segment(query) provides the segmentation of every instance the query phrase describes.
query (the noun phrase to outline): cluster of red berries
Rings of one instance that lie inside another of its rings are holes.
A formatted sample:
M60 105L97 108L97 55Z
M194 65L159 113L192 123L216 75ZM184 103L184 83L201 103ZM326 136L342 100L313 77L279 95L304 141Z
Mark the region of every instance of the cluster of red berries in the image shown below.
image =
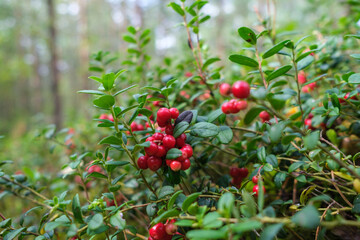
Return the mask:
M132 122L130 126L132 132L138 131L142 131L146 129L145 128L142 124L134 122ZM146 121L146 128L149 127L150 127Z
M151 136L146 139L146 141L150 142L150 146L145 148L146 155L139 157L137 162L140 169L146 169L148 168L153 171L157 171L163 164L165 162L173 171L186 170L190 167L191 163L189 159L193 154L193 148L188 144L186 144L186 134L182 134L176 138L173 135L173 131L174 127L171 121L177 119L179 115L178 109L174 108L166 109L168 108L160 108L157 114L157 122L160 127L165 127L165 134L160 132L156 132ZM165 159L167 152L173 148L178 148L182 152L181 156L175 159Z
M230 167L230 175L232 178L231 184L240 189L242 180L248 176L248 172L249 173L247 168Z
M171 240L174 234L175 235L177 232L177 227L174 223L177 221L174 219L172 219L165 224L161 223L159 223L153 226L153 227L149 229L149 233L150 237L147 239L152 240Z
M254 195L254 196L258 197L259 191L259 185L257 185L258 181L258 176L256 175L254 176L253 176L252 180L253 184L254 182L255 184L252 191L253 191ZM265 194L265 188L263 185L263 191Z
M220 94L224 96L229 96L231 92L236 98L243 99L247 98L250 94L250 86L247 82L243 81L237 81L231 86L230 84L226 83L222 83L219 88ZM238 113L238 112L247 108L247 101L243 100L239 100L233 99L228 102L226 102L222 105L221 110L222 108L223 113L227 114L234 113Z
M346 100L349 99L350 93L349 91L344 97L345 98L339 98L340 105L341 104L347 103L346 102ZM351 99L356 100L357 98L355 95L350 98Z
M316 82L312 82L314 83L311 83L307 85L302 87L302 92L304 93L308 93L314 90L317 86ZM298 73L298 82L301 84L303 84L307 82L307 78L305 73L302 71Z
M259 116L261 119L262 123L268 122L269 121L271 117L269 113L267 111L264 111L260 112Z
M114 120L113 116L111 115L113 114L101 114L99 117L99 119L105 120L109 120L113 122Z

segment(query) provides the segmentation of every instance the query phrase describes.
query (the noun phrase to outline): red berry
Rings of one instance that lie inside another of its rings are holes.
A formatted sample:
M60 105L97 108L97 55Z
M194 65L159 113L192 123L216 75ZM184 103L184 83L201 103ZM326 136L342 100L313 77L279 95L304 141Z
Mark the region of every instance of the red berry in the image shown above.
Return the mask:
M224 96L228 96L231 92L231 85L227 83L222 83L219 88L219 90L220 94Z
M162 128L167 126L169 122L170 121L167 121L157 120L157 122L160 128L161 127Z
M143 131L144 130L144 126L140 124L138 124L137 127L137 131Z
M185 159L181 164L182 164L181 169L181 170L185 170L184 171L190 168L191 164L190 160L189 159Z
M171 119L177 119L179 115L179 110L176 108L170 108L170 110L169 110L171 115Z
M317 85L316 86L316 82L315 82L308 84L308 87L312 90L314 90Z
M306 83L307 79L306 81L306 76L304 72L300 72L298 75L298 81L301 85L302 84Z
M166 234L165 227L163 223L159 223L155 225L149 230L149 235L155 240L163 240L163 238L164 238Z
M166 161L166 165L170 167L170 165L173 160L171 159L167 159Z
M240 168L236 167L231 167L230 170L230 176L234 178L237 178L240 174Z
M152 171L156 171L160 168L162 164L162 160L160 158L153 156L152 156L148 158L147 162L148 168L152 170Z
M254 194L257 198L258 197L259 191L259 186L257 185L256 184L253 188L253 193L256 193ZM265 193L265 188L263 185L263 193Z
M236 186L240 185L241 187L241 183L243 179L244 178L238 177L234 178L233 178L231 182L232 184Z
M171 135L165 135L163 138L163 146L168 149L174 148L176 143L176 139Z
M312 120L310 118L306 118L308 119L305 119L304 123L306 127L307 125L308 129L312 130L316 129L312 126Z
M236 104L237 104L237 100L233 99L229 101L230 107L231 114L232 113L237 113L241 110L238 110Z
M185 151L186 156L188 156L185 158L190 158L193 154L193 148L190 146L192 145L186 144L184 147L183 146L181 151Z
M232 87L232 92L235 97L243 99L243 98L247 98L250 94L250 86L247 82L243 81L238 81L234 83Z
M182 164L178 161L173 161L170 163L170 167L174 172L175 170L175 172L180 170L182 168Z
M255 176L253 176L252 181L253 183L257 184L258 182L258 178L255 174Z
M182 134L177 138L176 139L176 146L181 148L182 147L185 145L186 138L186 134L182 133L184 134Z
M144 141L148 141L153 142L155 139L153 137L149 137Z
M239 171L239 177L244 178L246 178L249 172L247 168L240 168Z
M239 100L241 101L237 101L235 104L235 107L237 111L238 112L242 110L245 110L247 107L248 106L247 101L243 100Z
M165 108L160 108L157 113L157 121L160 122L166 122L170 120L171 118L171 114L169 109Z
M158 150L158 145L156 143L152 142L150 142L150 146L149 147L145 147L145 152L150 156L152 156L156 154Z
M133 131L137 131L138 129L138 124L136 122L132 122L130 126L132 132Z
M99 119L106 120L104 119L108 119L107 114L101 114L99 117Z
M158 150L156 154L154 155L157 157L161 157L165 156L167 152L166 148L162 145L159 145L158 148Z
M138 158L137 163L139 168L142 169L146 169L148 168L147 161L148 157L146 156L142 156Z
M311 119L315 116L311 113L309 113L308 118Z
M152 137L156 140L161 141L163 139L164 135L164 134L157 132L153 134Z
M260 111L259 117L261 118L262 122L266 122L270 120L270 116L268 112L266 111L262 111L261 113Z
M303 86L302 89L301 89L303 93L309 93L311 89L310 90L309 86Z
M107 117L109 118L107 119L113 122L114 120L113 116L110 114L109 113Z
M100 166L96 165L93 165L87 168L88 175L89 174L95 172L102 172L102 168Z
M170 224L166 224L165 227L166 233L169 235L174 235L177 231L177 226L175 224L171 223Z
M221 107L222 112L225 114L230 114L232 111L232 106L229 102L225 102Z
M174 128L172 124L167 124L169 125L166 125L165 129L165 133L169 135L172 135L173 134L173 130Z

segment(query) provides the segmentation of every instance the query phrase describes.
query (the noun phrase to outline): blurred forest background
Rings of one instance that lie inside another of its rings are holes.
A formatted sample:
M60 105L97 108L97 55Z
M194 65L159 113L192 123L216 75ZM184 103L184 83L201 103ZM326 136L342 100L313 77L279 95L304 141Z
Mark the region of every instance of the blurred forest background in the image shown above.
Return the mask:
M122 63L125 59L128 43L122 39L129 25L143 29L151 29L151 41L146 49L152 57L150 65L160 64L165 57L175 57L175 61L181 61L191 54L187 46L185 30L180 24L181 18L167 7L168 1L159 0L0 0L0 7L0 96L0 135L16 137L20 137L30 129L44 124L55 123L61 126L71 126L73 122L84 120L91 121L92 117L88 98L76 93L78 90L91 88L92 80L89 80L89 60L92 53L102 50L109 51L119 59L111 63L118 68L127 68ZM217 54L226 63L228 54L232 51L236 51L241 47L236 30L240 26L258 27L254 23L259 22L256 11L266 17L267 0L211 0L203 11L212 17L201 30L201 36L207 43L213 54ZM315 0L276 0L277 28L302 36L309 34L327 34L313 28L315 23L319 29L330 31L345 27L349 19L345 18L351 10L343 1Z

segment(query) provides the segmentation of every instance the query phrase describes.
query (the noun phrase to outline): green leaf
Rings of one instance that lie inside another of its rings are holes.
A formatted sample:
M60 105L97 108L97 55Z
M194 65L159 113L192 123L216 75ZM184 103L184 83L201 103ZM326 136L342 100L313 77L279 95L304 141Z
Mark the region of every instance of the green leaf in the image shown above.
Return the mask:
M252 67L258 67L258 62L254 60L253 59L246 56L237 54L234 54L229 56L229 60L238 64L247 66Z
M353 205L352 212L358 214L360 213L360 195L357 195L354 200Z
M304 137L303 136L304 146L309 150L311 150L316 148L318 142L320 137L319 135L319 131L315 131L313 132L312 132L308 135Z
M308 205L299 212L298 212L292 217L292 221L296 224L304 228L309 229L315 229L320 223L320 216L318 210L312 205Z
M211 123L215 121L217 119L222 115L225 115L222 111L221 109L218 109L213 111L208 115L208 119L207 121Z
M200 193L194 193L188 196L187 197L183 202L182 205L182 209L183 211L187 211L188 207L202 194Z
M199 137L203 137L203 138L216 136L219 132L219 128L215 125L211 123L205 122L199 122L194 125L190 133L191 135Z
M218 202L218 210L224 217L228 218L232 215L231 214L235 201L234 195L232 193L226 192L228 193L223 194L220 198Z
M178 123L175 127L173 131L173 135L176 139L178 137L188 129L189 125L189 123L185 121L181 121L183 122Z
M360 73L357 73L353 74L349 77L348 82L348 83L353 84L360 84Z
M204 71L207 67L215 62L219 61L222 59L215 57L217 58L211 58L205 61L205 62L202 67L202 68Z
M258 221L254 220L250 220L243 222L234 224L231 228L232 230L239 233L251 231L256 230L262 228L262 223Z
M167 196L172 194L173 192L174 194L174 188L171 186L166 186L162 187L158 195L158 198L161 199L166 197Z
M175 202L177 198L182 192L182 190L180 190L178 191L172 195L167 204L167 208L170 209L172 209L174 204L175 204Z
M225 231L217 230L192 230L187 232L186 237L190 239L226 239L226 233Z
M124 166L129 164L129 162L127 161L119 161L109 160L111 161L106 161L105 165L108 166Z
M89 174L85 177L88 178L92 177L95 178L100 178L107 179L109 178L101 173L97 172L93 172Z
M283 66L274 71L267 76L267 81L270 81L278 77L283 75L289 71L292 67L292 65L286 65L284 66Z
M279 172L275 175L274 180L275 184L277 188L281 188L283 182L285 181L286 177L286 173L284 172Z
M244 190L243 189L242 194L243 200L245 204L246 205L241 206L241 210L243 214L247 217L250 217L255 216L256 212L256 204L253 197L246 191Z
M137 42L134 38L128 35L124 35L123 38L123 40L127 42L136 44Z
M350 56L358 60L360 60L360 54L351 54Z
M223 222L218 219L222 217L221 216L219 213L215 212L208 212L210 213L206 214L204 218L202 223L204 227L204 228L208 229L215 228L220 228L223 224Z
M120 90L113 95L114 97L118 95L131 89L138 86L137 84L130 86L124 89Z
M14 239L20 235L20 234L26 230L26 227L24 227L22 228L13 230L4 236L4 240L10 240Z
M261 112L265 109L257 107L256 107L252 108L247 112L247 113L244 119L244 123L247 125L251 123L260 113Z
M173 8L173 10L179 14L179 15L184 16L185 16L185 13L181 7L181 6L173 2L172 2L168 5Z
M258 149L257 150L257 156L260 161L264 163L266 160L266 150L264 146L263 146Z
M295 49L302 41L311 36L312 35L308 35L306 36L305 36L298 40L295 44Z
M297 67L298 71L302 70L309 66L314 61L314 57L310 55L301 60L297 63Z
M99 213L98 213L94 215L91 219L88 224L88 228L91 230L95 230L99 228L103 225L103 215Z
M106 74L103 76L103 80L102 82L105 89L107 91L111 90L113 87L115 79L115 75L112 71L111 73Z
M257 42L256 34L249 28L245 27L242 27L238 29L238 32L241 38L247 42L253 45L255 45Z
M263 231L260 237L260 240L273 240L277 234L283 226L285 224L281 223L277 223L279 224L274 224L266 227Z
M291 40L287 40L283 41L277 44L265 52L262 56L263 60L264 59L268 58L274 55L280 51L285 45L285 44L289 42Z
M305 162L299 161L300 162L295 162L291 164L288 170L289 174L290 173L301 167L301 166L305 164Z
M120 145L122 144L122 140L120 138L113 136L109 136L104 138L98 143L101 144L107 144Z
M269 136L272 143L276 143L279 142L282 136L283 130L285 127L284 123L283 122L279 122L281 123L274 124L270 126L269 132Z
M217 137L222 144L228 144L232 141L233 137L233 132L230 127L226 126L221 126L220 125L219 130L220 131Z
M166 155L166 159L175 159L181 156L182 156L182 152L178 149L177 148L173 148L169 150Z
M113 226L118 228L118 230L124 230L126 226L126 222L124 218L123 220L122 214L119 210L117 213L112 216L111 216L110 220L110 224Z
M275 155L271 154L267 156L266 157L266 162L270 164L274 167L276 167L274 168L278 167L278 161Z
M101 91L95 90L81 90L77 92L80 93L89 94L100 95L105 95L105 93Z
M6 228L10 226L12 222L11 218L7 218L9 219L6 219L0 222L0 228Z
M111 107L115 104L115 100L113 96L109 95L104 95L94 100L93 103L96 106L100 108L108 110Z
M158 223L162 221L163 220L173 217L179 216L180 212L180 211L174 208L164 212L153 220L152 223Z
M84 223L82 215L80 202L79 197L79 195L77 194L73 197L72 204L72 211L74 215L75 220L80 223Z

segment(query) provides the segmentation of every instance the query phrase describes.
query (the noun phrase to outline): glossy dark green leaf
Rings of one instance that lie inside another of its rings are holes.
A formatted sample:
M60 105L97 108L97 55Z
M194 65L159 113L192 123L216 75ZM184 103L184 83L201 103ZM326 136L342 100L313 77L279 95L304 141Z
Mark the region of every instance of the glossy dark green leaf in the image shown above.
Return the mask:
M222 144L228 144L232 141L233 137L233 132L231 128L227 126L220 126L219 129L219 133L217 137Z
M274 55L280 51L285 45L285 44L289 42L289 40L285 40L277 44L271 48L266 51L262 56L263 60L264 59L268 58Z
M286 65L284 66L283 66L274 71L267 76L267 81L270 81L278 77L283 75L289 71L292 67L292 65Z
M219 131L219 127L211 123L205 122L199 122L194 125L190 133L191 135L204 138L211 137L218 135Z
M173 148L169 150L166 155L166 159L175 159L181 156L182 156L182 152L178 149L177 148Z
M253 44L251 45L255 45L257 42L257 38L255 33L249 28L245 27L242 27L238 29L238 32L241 38L248 43Z
M260 113L261 112L265 109L257 107L256 107L252 108L247 112L247 113L244 119L244 123L247 125L251 123Z
M79 195L77 194L73 197L72 204L72 211L74 215L75 220L80 223L84 223L82 215L80 202L79 197Z
M189 123L185 121L183 121L181 122L175 126L175 127L173 131L173 136L176 138L180 136L185 131L189 128Z
M258 67L258 62L254 60L253 59L246 56L237 54L234 54L229 56L229 60L238 64L247 66L252 67Z
M109 109L115 104L115 100L113 96L109 95L104 95L94 100L93 103L96 106L103 109Z
M183 201L182 205L182 209L183 211L187 211L188 207L202 194L200 193L194 193L190 195L186 197L187 198Z

